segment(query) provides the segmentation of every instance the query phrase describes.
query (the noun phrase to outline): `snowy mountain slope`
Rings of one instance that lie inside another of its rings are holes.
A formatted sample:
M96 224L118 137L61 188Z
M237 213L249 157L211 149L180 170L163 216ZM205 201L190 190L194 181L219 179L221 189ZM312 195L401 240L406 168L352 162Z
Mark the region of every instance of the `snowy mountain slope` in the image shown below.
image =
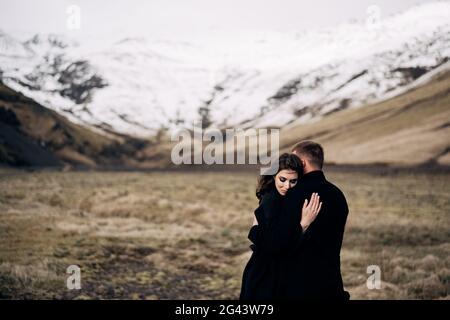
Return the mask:
M403 13L382 20L378 23L347 23L328 29L287 34L260 30L241 30L237 33L223 32L193 36L188 42L175 39L125 38L106 45L104 40L95 45L79 43L62 36L52 35L38 35L23 43L4 33L0 33L0 73L3 82L12 88L63 114L73 121L104 129L140 136L154 135L160 128L189 127L200 118L199 107L207 111L213 126L241 126L246 127L281 126L311 121L338 110L355 107L381 99L410 85L436 68L445 66L450 56L450 2L439 2L414 7Z
M450 134L450 69L438 71L424 83L396 96L362 108L349 109L334 113L317 122L285 127L280 131L280 152L288 152L295 143L303 139L310 139L321 142L326 151L327 165L332 163L339 164L396 166L418 166L429 169L450 166L450 142L448 138Z

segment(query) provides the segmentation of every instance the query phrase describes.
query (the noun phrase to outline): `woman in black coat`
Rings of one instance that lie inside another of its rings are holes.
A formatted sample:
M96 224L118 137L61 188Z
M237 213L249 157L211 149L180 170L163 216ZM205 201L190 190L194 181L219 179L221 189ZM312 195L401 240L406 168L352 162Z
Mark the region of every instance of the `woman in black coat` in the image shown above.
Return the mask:
M271 175L262 175L259 180L256 195L259 200L259 206L255 211L254 223L249 232L248 238L253 242L250 247L253 253L244 270L243 275L240 296L240 300L249 300L282 299L286 288L289 284L289 275L285 274L286 265L303 239L303 226L308 226L315 218L320 210L321 205L318 194L313 194L309 203L306 201L299 215L297 220L291 216L272 216L273 208L284 205L283 198L289 190L296 185L303 172L302 164L296 155L284 153L279 157L277 174ZM301 224L298 223L301 215Z

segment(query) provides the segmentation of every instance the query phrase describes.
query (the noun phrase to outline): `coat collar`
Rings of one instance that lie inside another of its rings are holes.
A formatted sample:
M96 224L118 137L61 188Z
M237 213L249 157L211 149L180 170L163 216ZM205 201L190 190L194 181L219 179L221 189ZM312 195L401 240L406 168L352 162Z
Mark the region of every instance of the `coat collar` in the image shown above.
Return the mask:
M310 181L312 180L325 181L326 179L324 174L322 170L315 170L303 175L300 180L300 181L304 181L306 180Z

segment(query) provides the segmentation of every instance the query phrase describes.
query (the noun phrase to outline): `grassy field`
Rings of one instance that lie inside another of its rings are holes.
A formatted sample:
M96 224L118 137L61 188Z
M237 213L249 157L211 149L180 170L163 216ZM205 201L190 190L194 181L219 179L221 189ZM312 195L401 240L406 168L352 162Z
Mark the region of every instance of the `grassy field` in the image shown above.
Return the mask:
M250 173L211 173L73 172L27 172L2 169L0 173L0 298L77 299L233 299L238 297L243 269L250 255L249 242L246 238L257 202L254 193L257 175ZM383 174L332 171L328 173L328 178L342 188L349 202L350 212L341 257L344 283L354 299L449 299L450 265L450 174L401 173ZM81 267L81 290L67 290L66 285L66 268L74 263ZM366 269L368 265L377 265L381 268L382 286L380 290L369 290L366 285Z

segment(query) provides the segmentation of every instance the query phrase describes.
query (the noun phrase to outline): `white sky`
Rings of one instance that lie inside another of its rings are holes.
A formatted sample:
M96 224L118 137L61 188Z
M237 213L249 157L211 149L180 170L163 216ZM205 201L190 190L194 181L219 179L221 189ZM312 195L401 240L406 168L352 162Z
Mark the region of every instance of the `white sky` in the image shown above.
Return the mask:
M371 5L380 6L382 18L404 10L416 4L431 2L431 0L224 0L220 1L212 0L0 0L0 29L18 35L30 35L36 33L63 33L74 37L97 36L114 36L112 37L155 35L165 38L180 36L187 37L194 32L202 32L217 29L228 31L239 29L260 29L291 32L330 26L353 19L363 21L367 16L366 10ZM65 12L70 5L78 5L81 10L81 28L77 30L70 30L65 26L69 15Z

